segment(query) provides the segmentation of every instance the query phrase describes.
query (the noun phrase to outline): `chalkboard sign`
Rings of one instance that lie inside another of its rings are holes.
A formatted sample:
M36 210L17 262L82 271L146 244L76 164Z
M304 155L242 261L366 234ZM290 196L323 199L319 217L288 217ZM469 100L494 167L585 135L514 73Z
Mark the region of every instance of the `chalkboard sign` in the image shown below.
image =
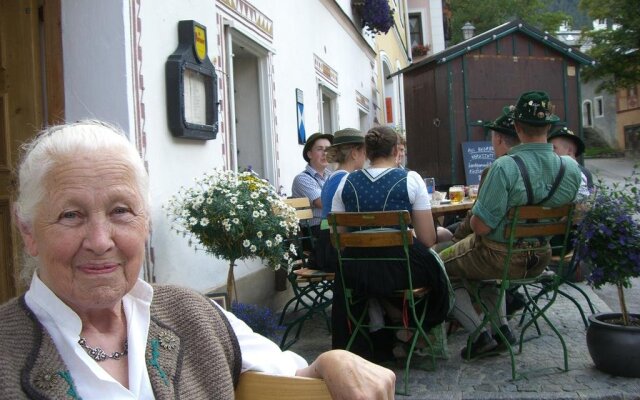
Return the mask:
M495 158L493 146L490 141L475 141L471 142L462 142L463 159L465 171L466 185L474 185L479 184L481 174L484 169L492 163Z

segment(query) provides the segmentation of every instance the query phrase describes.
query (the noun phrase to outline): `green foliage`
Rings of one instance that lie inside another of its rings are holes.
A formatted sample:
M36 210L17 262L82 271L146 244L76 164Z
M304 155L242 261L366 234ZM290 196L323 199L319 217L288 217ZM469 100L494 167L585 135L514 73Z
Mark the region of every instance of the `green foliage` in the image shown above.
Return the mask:
M570 24L573 29L579 30L584 28L588 28L592 26L592 22L587 13L580 9L579 6L580 0L554 0L550 2L549 9L551 11L559 11L567 14L570 18Z
M610 147L595 147L591 146L585 150L584 156L586 157L609 156L618 155L621 153L618 151Z
M172 222L172 229L183 236L188 236L190 245L229 261L256 258L260 258L268 262L269 266L277 270L282 264L291 267L296 251L293 245L287 246L283 244L284 240L297 234L298 222L294 209L283 202L273 186L250 171L237 174L232 171L224 171L216 169L200 178L196 178L194 187L181 189L179 193L171 198L165 209Z
M563 21L571 19L567 14L560 12L551 12L547 2L540 0L486 0L482 1L472 0L451 0L452 20L452 44L458 43L463 40L461 28L467 20L474 25L476 35L515 19L520 19L544 31L555 32Z
M640 276L640 180L636 166L633 170L631 176L625 179L624 185L615 184L607 185L600 181L596 184L596 196L590 203L585 214L578 227L575 240L575 247L578 260L586 260L593 268L588 280L594 287L598 288L607 283L627 288L631 286L630 279ZM621 312L626 313L624 307Z
M640 5L637 0L581 0L581 8L587 11L593 19L607 19L608 28L601 30L591 30L583 32L584 39L590 41L593 47L587 53L596 60L596 65L582 69L582 76L586 81L601 80L596 91L605 91L613 93L618 89L631 87L640 84ZM613 26L618 24L618 28L614 30Z

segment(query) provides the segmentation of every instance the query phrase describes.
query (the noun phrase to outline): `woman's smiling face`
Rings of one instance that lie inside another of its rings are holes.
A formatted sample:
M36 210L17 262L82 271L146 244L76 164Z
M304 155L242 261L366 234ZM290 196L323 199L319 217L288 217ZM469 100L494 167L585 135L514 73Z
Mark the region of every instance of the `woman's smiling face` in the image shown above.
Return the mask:
M144 257L144 248L148 233L148 216L131 167L124 158L113 151L102 152L94 151L59 160L44 178L45 197L39 206L32 224L21 229L27 252L38 259L38 276L56 295L77 312L85 310L107 308L118 305L123 296L131 290L138 277Z

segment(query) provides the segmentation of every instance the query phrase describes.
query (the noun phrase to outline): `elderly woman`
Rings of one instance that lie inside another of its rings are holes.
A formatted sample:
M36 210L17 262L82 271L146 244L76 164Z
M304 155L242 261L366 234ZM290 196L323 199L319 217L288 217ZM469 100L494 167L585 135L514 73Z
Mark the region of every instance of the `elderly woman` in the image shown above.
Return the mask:
M324 378L334 398L393 398L394 378L393 372L367 362L350 353L333 351L321 354L310 366L296 354L279 350L275 344L254 333L245 325L197 293L173 286L151 286L139 278L149 227L148 177L138 153L121 132L103 123L88 121L47 129L27 145L18 170L19 189L14 216L26 249L36 268L26 295L1 305L0 388L3 398L89 399L216 398L231 399L241 371L251 369L274 373Z

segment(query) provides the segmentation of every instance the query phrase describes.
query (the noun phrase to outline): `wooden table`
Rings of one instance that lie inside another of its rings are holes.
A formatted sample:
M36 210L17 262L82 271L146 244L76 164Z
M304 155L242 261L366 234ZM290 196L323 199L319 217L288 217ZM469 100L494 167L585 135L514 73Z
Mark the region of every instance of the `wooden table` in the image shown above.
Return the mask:
M453 203L432 205L431 210L434 220L447 214L451 214L462 215L472 208L474 201L466 199L463 202L455 204Z

